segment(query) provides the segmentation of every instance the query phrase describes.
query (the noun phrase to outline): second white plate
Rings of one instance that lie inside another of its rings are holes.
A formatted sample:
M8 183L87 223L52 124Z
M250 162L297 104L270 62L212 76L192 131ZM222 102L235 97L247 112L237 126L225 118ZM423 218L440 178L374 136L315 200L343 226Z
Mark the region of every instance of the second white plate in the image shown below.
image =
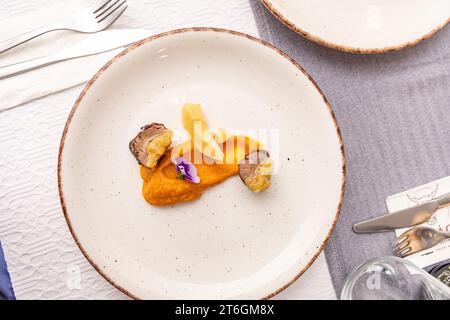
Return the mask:
M445 0L261 0L268 9L280 20L289 27L312 41L338 50L357 53L380 53L397 50L413 45L431 36L446 25L450 20L450 0Z

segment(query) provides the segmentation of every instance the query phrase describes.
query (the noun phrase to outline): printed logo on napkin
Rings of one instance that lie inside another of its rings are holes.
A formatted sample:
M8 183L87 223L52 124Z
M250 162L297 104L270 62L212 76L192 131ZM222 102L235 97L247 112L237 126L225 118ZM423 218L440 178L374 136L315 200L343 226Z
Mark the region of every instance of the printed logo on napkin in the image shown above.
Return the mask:
M417 187L395 195L389 196L386 201L389 212L393 212L410 207L422 204L450 192L450 176L445 178ZM431 248L411 255L405 258L418 266L426 270L440 262L450 259L450 240L446 240ZM445 232L450 232L450 206L446 206L436 211L430 220L420 225ZM397 237L410 228L401 228L394 231Z

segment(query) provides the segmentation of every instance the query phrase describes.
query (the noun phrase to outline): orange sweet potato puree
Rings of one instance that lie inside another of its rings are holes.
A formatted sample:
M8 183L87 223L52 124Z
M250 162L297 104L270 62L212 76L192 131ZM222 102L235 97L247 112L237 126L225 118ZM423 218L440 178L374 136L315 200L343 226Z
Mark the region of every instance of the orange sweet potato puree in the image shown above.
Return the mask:
M189 181L177 178L178 174L172 161L172 149L169 149L161 159L155 168L149 169L141 166L140 171L143 180L142 193L146 201L155 206L173 205L178 203L192 201L198 199L202 194L204 190L217 184L230 177L238 174L238 163L248 153L255 150L259 147L259 143L247 137L240 137L244 138L245 144L236 142L238 137L233 135L234 142L232 148L226 147L226 142L220 145L224 154L224 159L223 163L215 163L209 164L203 160L200 164L195 164L200 178L200 183L196 184ZM195 148L191 148L191 152L199 152Z

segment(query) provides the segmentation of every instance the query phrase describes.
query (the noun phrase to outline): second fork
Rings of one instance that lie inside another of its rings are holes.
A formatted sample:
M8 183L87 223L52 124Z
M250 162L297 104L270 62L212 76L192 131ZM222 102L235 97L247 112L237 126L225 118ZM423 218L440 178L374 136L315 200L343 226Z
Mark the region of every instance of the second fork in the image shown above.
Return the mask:
M396 240L393 245L393 253L394 255L402 258L417 252L425 250L430 248L436 245L442 241L446 239L450 239L450 233L445 233L431 228L425 227L416 227L407 231L401 235Z

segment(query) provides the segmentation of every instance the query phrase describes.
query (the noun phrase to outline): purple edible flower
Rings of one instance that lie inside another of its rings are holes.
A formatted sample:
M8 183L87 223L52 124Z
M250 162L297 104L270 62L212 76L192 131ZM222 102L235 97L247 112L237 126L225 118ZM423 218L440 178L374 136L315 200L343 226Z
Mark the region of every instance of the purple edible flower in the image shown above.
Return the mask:
M183 158L182 158L177 157L172 159L173 164L174 163L176 170L179 174L179 178L187 180L194 183L199 183L200 179L197 174L198 174L195 165Z

